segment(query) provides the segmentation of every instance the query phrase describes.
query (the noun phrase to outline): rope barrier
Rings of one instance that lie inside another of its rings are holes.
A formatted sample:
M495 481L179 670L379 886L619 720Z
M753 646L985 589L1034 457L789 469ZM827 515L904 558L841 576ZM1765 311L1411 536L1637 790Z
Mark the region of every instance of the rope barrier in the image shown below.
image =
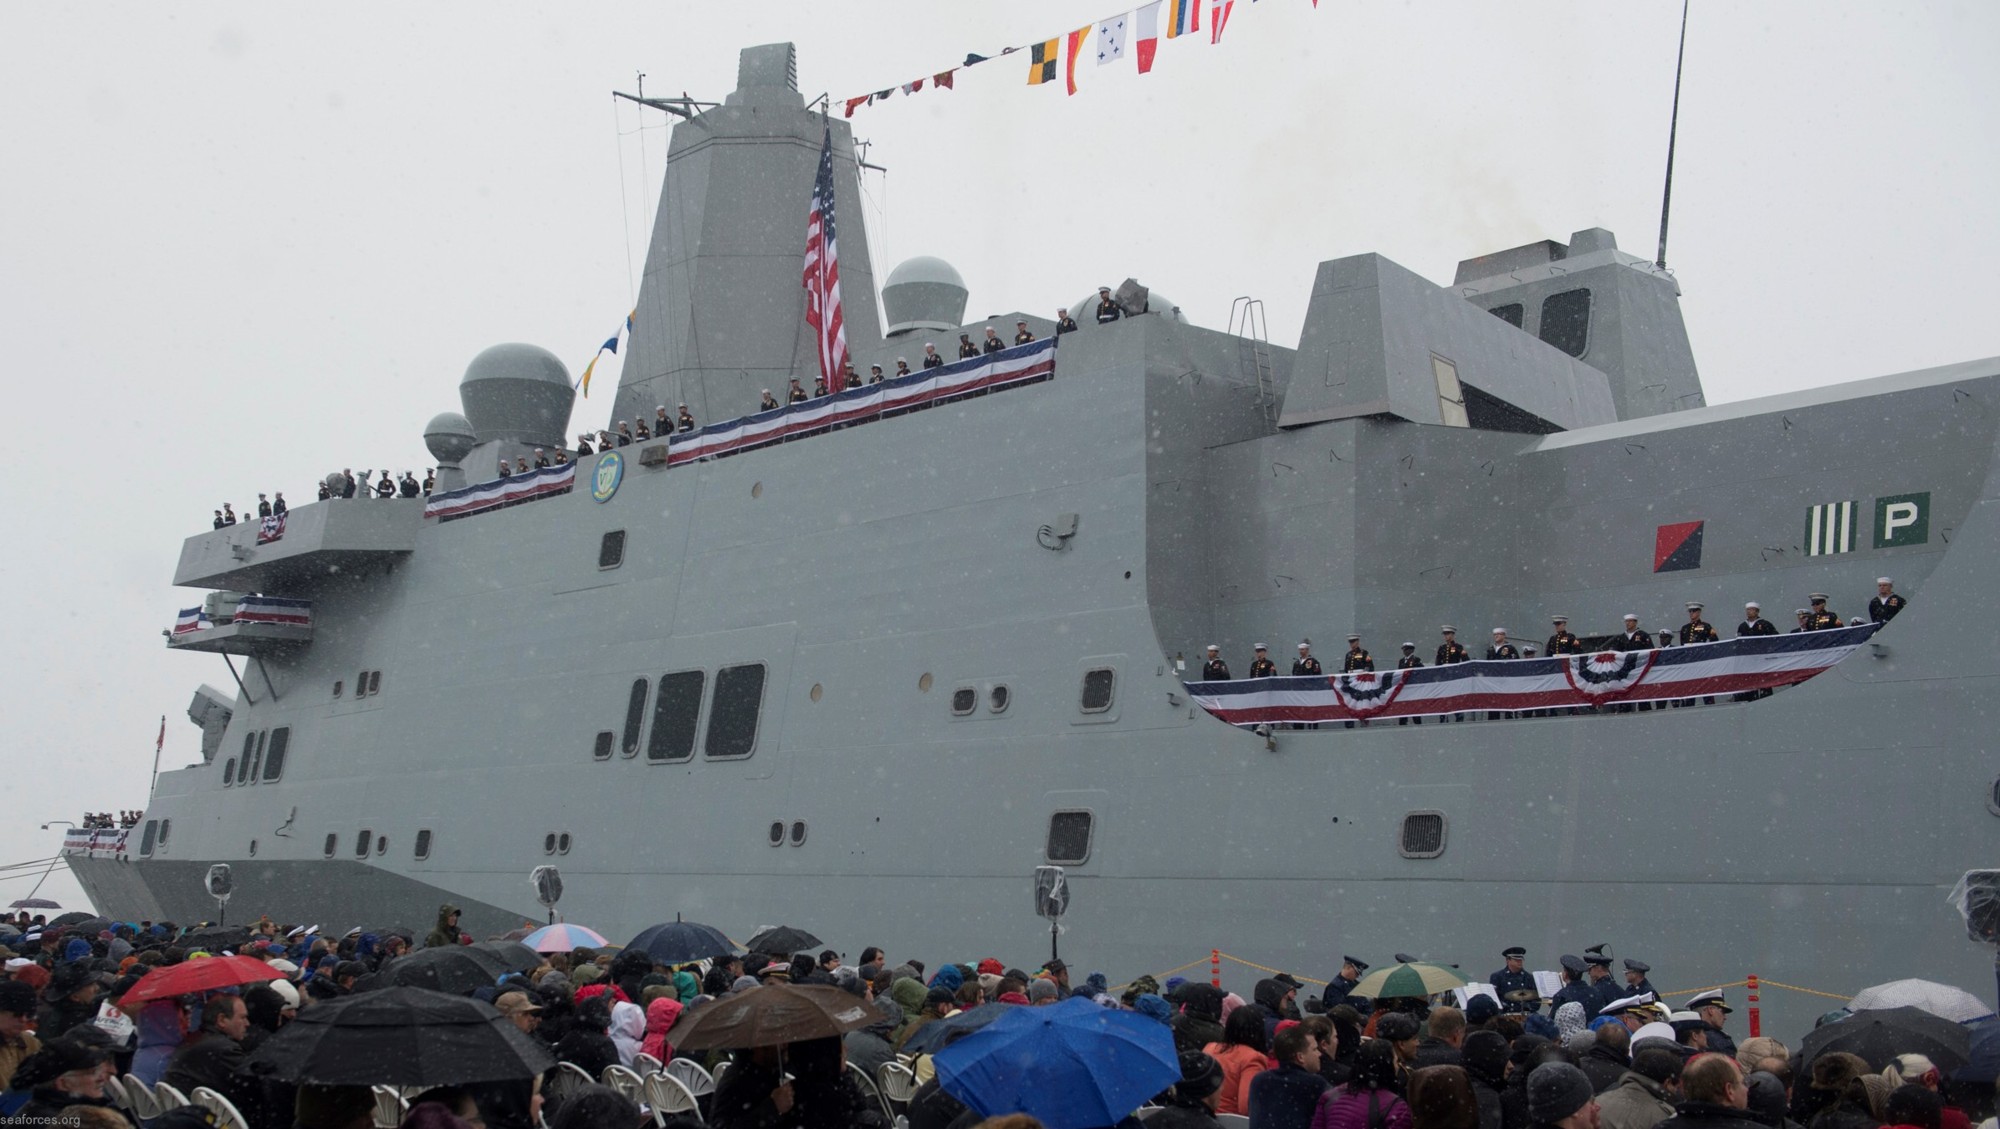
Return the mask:
M1851 995L1840 995L1763 979L1759 978L1759 985L1785 989L1844 1002L1851 1000Z

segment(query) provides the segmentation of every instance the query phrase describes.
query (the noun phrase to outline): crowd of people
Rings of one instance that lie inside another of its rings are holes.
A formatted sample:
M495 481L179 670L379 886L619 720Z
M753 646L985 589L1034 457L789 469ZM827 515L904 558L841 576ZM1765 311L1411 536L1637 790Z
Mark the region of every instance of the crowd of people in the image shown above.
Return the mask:
M1541 648L1531 642L1517 645L1506 628L1494 627L1482 658L1496 660L1582 654L1602 650L1626 652L1721 641L1721 633L1704 618L1704 603L1686 603L1687 620L1674 631L1661 630L1655 635L1641 627L1639 615L1625 614L1621 631L1591 640L1570 633L1568 616L1551 616L1552 634ZM1827 607L1828 595L1816 592L1808 596L1809 607L1796 609L1797 626L1790 633L1827 630L1867 623L1886 624L1907 606L1907 597L1895 591L1892 577L1877 578L1875 595L1869 600L1869 618L1846 620ZM1337 668L1339 673L1370 672L1378 669L1360 634L1350 634ZM1476 656L1458 640L1455 625L1441 625L1441 641L1434 653L1435 666L1469 662ZM1761 603L1749 600L1734 633L1736 637L1775 636L1781 631L1761 615ZM1326 673L1308 638L1297 645L1298 655L1289 668L1291 676L1314 676ZM1234 677L1217 644L1206 646L1202 681L1224 681ZM1265 643L1256 643L1246 678L1279 677L1279 669ZM1414 641L1403 641L1394 669L1420 668L1426 665Z
M1016 967L994 958L931 965L869 946L852 965L838 952L733 955L668 964L639 949L553 952L468 991L555 1058L595 1080L614 1066L655 1068L686 1056L715 1074L697 1120L679 1114L667 1123L731 1129L886 1127L890 1114L870 1085L893 1062L908 1070L915 1089L893 1110L912 1129L1036 1129L1034 1118L984 1119L946 1088L933 1057L978 1027L954 1018L981 1009L1040 1008L1079 998L1162 1025L1161 1049L1170 1041L1179 1077L1131 1116L1112 1119L1124 1129L1212 1129L1220 1116L1243 1115L1252 1129L1961 1129L1993 1116L1996 1055L1973 1052L1969 1065L1948 1074L1918 1052L1888 1045L1879 1063L1827 1050L1808 1058L1773 1037L1731 1039L1724 991L1701 991L1673 1009L1650 987L1647 964L1627 959L1621 985L1602 947L1563 958L1563 985L1551 1001L1540 998L1520 947L1507 949L1486 993L1448 1007L1449 994L1366 999L1356 993L1369 966L1352 956L1318 995L1286 972L1257 982L1249 1001L1206 981L1142 976L1114 988L1102 972L1076 979L1061 959ZM0 1084L6 1113L78 1124L131 1125L105 1091L114 1074L226 1095L253 1129L365 1129L375 1109L365 1090L281 1083L257 1049L309 1009L368 991L413 950L470 944L448 904L419 946L399 929L330 935L265 920L225 940L228 952L262 962L272 978L119 1008L147 976L215 955L218 935L161 922L112 923L87 935L26 917L0 923L7 975L0 983ZM653 1120L627 1095L600 1085L558 1087L539 1076L418 1093L404 1125L637 1129ZM845 1035L728 1051L677 1051L675 1040L708 1005L774 984L825 985L855 998Z

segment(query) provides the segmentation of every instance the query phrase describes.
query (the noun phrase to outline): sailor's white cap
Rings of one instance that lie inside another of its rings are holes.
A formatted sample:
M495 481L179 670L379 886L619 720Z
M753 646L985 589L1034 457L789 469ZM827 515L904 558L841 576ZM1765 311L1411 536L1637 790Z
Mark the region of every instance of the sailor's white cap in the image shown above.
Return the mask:
M1414 642L1405 640L1400 646L1405 649L1414 649L1416 646Z
M1632 613L1626 613L1621 616L1622 619L1636 622L1639 617Z
M1704 605L1699 602L1687 602L1686 609L1691 611L1704 610Z
M1555 615L1551 616L1551 623L1564 623L1568 622L1568 617L1565 615Z
M660 404L656 406L656 411L665 411L665 404Z
M1753 601L1748 601L1743 605L1747 609L1756 609L1761 610L1761 605L1758 601L1752 600Z
M1355 642L1360 640L1361 636L1358 634L1350 634L1346 636L1347 642Z
M766 388L761 391L765 395L770 395L770 389Z
M1492 629L1491 634L1496 635L1505 635L1508 631L1502 627L1496 627Z
M1297 646L1299 650L1308 650L1310 646L1309 641L1299 643Z
M1800 616L1805 616L1811 614L1808 608L1799 608L1795 610L1795 615Z
M1891 578L1886 576L1876 578L1876 584L1892 584L1893 582Z
M1636 1043L1642 1039L1659 1038L1674 1042L1677 1037L1672 1027L1666 1023L1655 1021L1642 1026L1631 1035L1631 1042Z
M1212 643L1206 646L1205 650L1210 651L1219 651L1219 646Z
M1268 649L1265 643L1261 642L1254 644L1253 649L1257 651L1264 651Z

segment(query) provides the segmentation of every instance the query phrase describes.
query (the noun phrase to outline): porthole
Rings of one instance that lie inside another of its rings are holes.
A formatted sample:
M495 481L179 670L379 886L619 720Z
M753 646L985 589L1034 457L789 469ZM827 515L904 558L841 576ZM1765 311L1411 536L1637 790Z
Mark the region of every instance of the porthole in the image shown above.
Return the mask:
M615 740L615 734L611 731L599 731L596 736L593 751L593 759L601 761L611 759Z
M325 838L323 852L325 857L332 858L336 853L338 846L338 837L337 833L328 833Z
M415 837L414 850L414 857L419 860L427 859L431 853L432 839L433 832L428 829L420 829Z
M556 834L550 833L545 836L544 849L545 854L554 854L556 849Z
M1011 691L1005 684L990 687L988 707L991 713L998 714L1005 712L1011 702Z
M955 716L967 716L973 713L976 708L978 695L975 689L971 687L961 687L954 690L951 702L951 713Z
M1444 851L1446 843L1446 816L1440 811L1414 811L1406 814L1401 821L1399 836L1399 853L1406 858L1421 859L1439 857Z
M1090 857L1094 827L1094 814L1087 810L1066 810L1052 813L1049 823L1045 852L1048 863L1060 865L1081 865Z
M753 483L750 493L753 499L760 498L763 491L761 481Z
M375 853L379 856L385 854L388 843L386 835L377 835L375 842Z
M621 567L625 550L626 534L625 529L606 531L601 538L598 565L599 570L610 570Z
M920 676L918 683L918 688L920 692L929 692L933 684L933 677L931 673L927 672Z
M817 703L822 700L823 692L822 684L816 683L810 688L809 695L810 701Z
M803 821L795 821L791 824L790 833L790 840L793 846L800 846L805 842L807 835L807 824Z
M769 844L774 847L781 845L785 839L786 829L783 821L774 821L769 825L768 838Z
M343 692L344 684L343 680L337 680L333 685L332 696L335 700L341 698Z
M159 845L163 847L167 844L170 832L171 823L171 819L164 819L160 821L158 840Z
M1085 713L1101 713L1109 711L1112 706L1116 672L1109 668L1096 668L1086 672L1083 678L1080 705L1081 711Z
M367 858L373 842L373 834L371 830L364 829L358 832L354 852L356 858Z
M570 850L572 841L570 834L565 832L558 835L557 840L557 854L567 854Z
M255 857L258 849L258 840L254 839L249 841L248 854L251 857Z
M231 787L234 783L234 778L235 767L237 762L235 758L231 758L226 761L223 778L224 787Z
M380 669L369 672L368 687L367 693L370 697L380 693L381 673Z

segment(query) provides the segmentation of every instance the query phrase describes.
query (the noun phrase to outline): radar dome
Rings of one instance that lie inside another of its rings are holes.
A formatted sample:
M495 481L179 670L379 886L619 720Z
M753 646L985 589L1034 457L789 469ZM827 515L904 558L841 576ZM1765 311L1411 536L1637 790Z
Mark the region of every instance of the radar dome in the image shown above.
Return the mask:
M465 416L478 443L506 440L553 447L563 440L575 396L567 369L557 357L540 347L516 342L491 346L473 359L460 382L460 397Z
M427 448L440 465L457 466L479 441L468 419L456 412L442 412L433 417L424 428L423 438Z
M920 256L904 261L891 271L882 292L885 318L889 324L886 334L890 337L920 329L951 330L963 324L968 292L960 275L948 262L932 256Z

